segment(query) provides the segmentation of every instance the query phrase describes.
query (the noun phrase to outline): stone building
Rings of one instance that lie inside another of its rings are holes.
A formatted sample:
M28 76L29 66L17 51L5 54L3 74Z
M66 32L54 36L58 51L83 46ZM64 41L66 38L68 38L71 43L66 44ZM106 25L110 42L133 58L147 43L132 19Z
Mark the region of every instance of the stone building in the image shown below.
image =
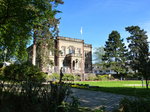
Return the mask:
M50 50L49 57L53 62L54 64L54 66L52 67L45 68L44 72L52 73L55 72L59 72L60 68L63 67L63 72L66 73L81 74L88 73L92 72L92 45L84 43L84 40L77 39L65 37L60 37L56 37L55 42L55 48L61 52L57 55L54 52L53 54ZM32 50L30 50L29 55L29 60L32 61Z

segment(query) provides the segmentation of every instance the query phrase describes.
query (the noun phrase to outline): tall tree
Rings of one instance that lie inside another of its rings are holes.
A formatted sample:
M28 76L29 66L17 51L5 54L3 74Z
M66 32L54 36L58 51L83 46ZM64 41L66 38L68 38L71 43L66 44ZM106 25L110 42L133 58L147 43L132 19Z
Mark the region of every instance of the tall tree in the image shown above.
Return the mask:
M56 14L60 12L61 11L56 10L57 5L64 2L61 1L63 0L41 0L43 1L39 4L33 4L34 7L37 7L37 14L40 14L37 17L38 22L35 22L33 32L34 32L33 37L33 51L32 64L35 65L36 65L36 45L40 39L40 45L42 45L41 42L42 39L43 43L45 43L44 41L48 42L46 43L52 43L47 41L51 41L53 37L55 37L58 33L58 29L57 25L59 24L59 17L57 20L56 15ZM49 45L46 46L50 48L48 49L49 51L51 47L49 47ZM44 55L43 53L42 55Z
M123 39L121 39L120 35L117 31L113 31L109 34L108 41L106 41L105 48L104 47L105 53L104 57L103 55L103 59L105 62L105 66L108 67L116 72L118 73L116 74L121 74L121 75L126 73L126 65L125 67L126 59L126 51L127 51L124 42L123 44Z
M128 44L129 49L129 53L128 54L130 65L134 71L139 73L140 74L145 78L146 82L146 86L148 89L148 79L150 78L150 74L148 73L150 68L150 64L148 63L150 63L149 54L149 46L147 40L148 38L146 34L146 31L145 31L138 26L130 26L125 28L127 32L128 31L131 35L131 36L127 38L129 45Z
M12 58L16 58L20 60L24 60L26 54L26 46L31 39L31 37L36 36L40 37L45 36L43 37L50 35L50 36L56 34L58 30L56 30L57 28L56 26L60 19L56 19L55 16L59 11L56 10L56 6L61 3L63 3L62 0L0 0L0 57L1 61L3 61L5 56L7 60L8 60ZM3 53L7 49L8 53Z
M33 10L28 8L29 6L29 2L31 1L23 0L25 1L19 0L0 0L0 57L1 61L5 61L4 60L4 57L6 57L5 59L8 60L11 58L13 58L17 57L22 60L22 58L25 58L24 54L25 55L27 55L27 53L25 53L26 49L26 45L28 42L30 38L30 33L32 25L34 18L34 11L31 11ZM5 51L6 51L7 49L7 53L2 52Z

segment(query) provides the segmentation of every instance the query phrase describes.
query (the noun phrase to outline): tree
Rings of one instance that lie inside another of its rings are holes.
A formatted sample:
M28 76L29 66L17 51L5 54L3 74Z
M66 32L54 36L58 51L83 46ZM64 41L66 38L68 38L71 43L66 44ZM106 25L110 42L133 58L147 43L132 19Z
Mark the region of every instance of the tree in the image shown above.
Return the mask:
M126 65L125 67L126 61L126 51L127 51L124 42L123 44L123 39L121 39L120 35L117 31L113 31L109 34L108 41L106 41L105 48L104 47L105 53L105 55L103 57L103 61L105 61L105 66L108 67L116 72L118 73L116 74L121 74L121 75L126 73Z
M48 36L53 36L58 32L57 27L56 27L59 22L59 19L56 19L55 16L59 11L56 10L56 6L61 3L63 3L62 0L1 0L0 3L0 51L0 57L2 62L4 59L4 55L6 55L6 59L8 60L14 58L21 60L23 60L27 57L24 55L27 55L26 50L26 46L29 42L31 39L31 37L37 37L38 35L38 38ZM5 49L7 49L7 54L4 53Z
M42 45L41 43L41 39L45 44L44 40L45 41L48 43L52 43L47 41L51 41L56 35L57 37L58 32L58 28L57 26L59 23L59 17L58 19L55 17L57 13L61 12L57 10L56 11L56 6L61 3L63 3L62 0L42 0L42 3L39 5L35 4L33 4L37 7L39 7L38 13L41 15L36 18L41 21L39 22L38 20L36 23L33 27L34 27L33 34L33 51L32 64L35 65L36 65L36 44L40 43L40 45ZM52 48L47 44L47 46L46 46L48 49L49 50ZM41 5L42 4L44 8L42 8L44 10L41 10ZM38 42L39 40L40 42ZM42 46L40 46L42 47L44 46Z
M125 28L127 32L128 31L131 35L131 36L127 38L129 45L128 44L129 50L128 55L128 59L131 67L134 71L139 73L140 74L145 78L146 82L146 87L148 90L148 81L149 77L150 77L148 72L150 68L149 62L150 64L149 53L149 48L147 40L148 38L146 34L146 31L145 31L138 26L130 26Z
M102 64L103 61L102 58L105 53L104 48L103 46L96 48L94 52L94 58L95 56L94 62L95 60L96 64Z
M27 55L27 53L25 53L26 48L25 50L26 45L28 42L30 38L31 24L33 23L34 17L33 11L30 9L28 9L29 2L24 0L25 1L19 0L1 0L0 3L0 40L0 55L1 61L4 61L4 54L6 58L6 60L8 60L13 57L14 58L15 58L14 56L18 57L19 58L24 58L23 54L24 55ZM7 48L7 52L6 54L2 51L5 51Z

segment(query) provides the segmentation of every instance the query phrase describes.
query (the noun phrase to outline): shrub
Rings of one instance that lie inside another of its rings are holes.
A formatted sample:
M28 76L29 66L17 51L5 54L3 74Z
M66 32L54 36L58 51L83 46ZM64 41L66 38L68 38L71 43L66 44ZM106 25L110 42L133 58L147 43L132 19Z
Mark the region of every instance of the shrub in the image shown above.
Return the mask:
M80 80L80 76L71 74L64 74L63 79L63 81L75 81L73 80L78 81ZM46 79L48 81L59 81L60 77L61 76L57 73L53 73L53 74L47 76Z
M4 71L4 75L5 79L10 80L16 80L20 81L18 80L24 81L28 80L37 81L44 81L44 80L46 76L46 74L42 72L39 71L41 70L37 67L28 62L24 62L26 63L18 64L12 64L9 66L5 67Z
M77 75L75 75L74 78L75 81L80 81L81 79L81 77Z
M98 80L98 79L95 74L88 74L88 76L86 80L95 81L93 80Z
M97 76L99 80L109 80L109 76L107 75L99 75Z
M67 107L63 107L61 106L66 99L71 93L70 88L67 84L55 85L51 83L47 85L46 86L42 84L37 82L27 81L21 81L23 82L15 83L9 83L9 87L8 85L6 90L6 87L2 86L2 90L4 90L0 92L0 102L1 100L0 112L67 112L68 108ZM73 102L68 103L68 107L76 107L77 109L76 103L72 101ZM17 85L19 86L16 86Z
M95 76L90 76L89 75L88 80L92 81L97 80L99 79Z
M133 100L125 98L123 99L122 99L119 105L119 109L118 110L114 110L114 112L150 112L150 99L135 99Z
M74 75L72 74L64 74L63 79L65 81L74 81Z
M53 73L51 77L52 77L52 81L53 79L57 81L60 79L60 74L56 73Z
M98 80L104 80L102 81L107 80L113 80L115 78L113 76L105 75L98 75L97 78L98 76Z

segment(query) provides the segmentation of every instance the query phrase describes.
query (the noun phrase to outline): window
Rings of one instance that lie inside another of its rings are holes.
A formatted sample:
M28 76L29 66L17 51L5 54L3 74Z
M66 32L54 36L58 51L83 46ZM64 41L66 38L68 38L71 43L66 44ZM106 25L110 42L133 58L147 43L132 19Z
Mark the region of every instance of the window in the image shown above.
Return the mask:
M69 49L69 54L75 54L75 48L72 46L70 46Z
M77 49L78 56L82 55L81 54L81 50L82 49L78 48Z
M87 57L87 52L85 50L85 57Z
M63 56L67 53L65 52L66 50L65 46L62 46L61 49L62 54L61 55Z

